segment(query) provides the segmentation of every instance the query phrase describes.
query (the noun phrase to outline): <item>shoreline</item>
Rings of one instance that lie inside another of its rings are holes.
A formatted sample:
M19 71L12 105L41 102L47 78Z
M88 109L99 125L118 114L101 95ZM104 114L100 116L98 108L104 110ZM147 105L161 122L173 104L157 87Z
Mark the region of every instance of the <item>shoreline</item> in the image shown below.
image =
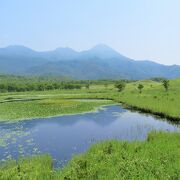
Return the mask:
M162 119L165 119L171 122L180 123L180 117L174 117L170 115L164 114L166 113L154 111L150 109L146 109L141 107L131 105L125 102L111 98L100 98L98 99L105 100L110 100L122 105L122 107L128 110L133 110L137 111L141 113L150 114L148 115L153 115L157 116Z
M136 106L134 106L124 102L120 102L123 106L125 108L131 110L139 111L139 112L148 114L157 116L162 119L165 119L171 122L180 123L180 117L174 117L166 114L162 112L157 112L150 109L147 109Z
M149 114L150 115L154 115L160 118L161 119L165 119L168 121L173 122L177 124L180 124L180 117L174 117L165 113L151 110L151 109L141 107L129 104L123 101L111 98L100 98L96 97L98 98L68 98L65 100L99 100L103 100L112 101L112 103L104 105L101 105L97 107L95 107L91 110L89 111L85 111L74 113L60 114L49 116L41 116L24 118L16 119L6 119L4 120L0 119L0 123L6 122L7 123L11 123L23 121L28 120L33 120L40 119L57 117L73 115L83 114L87 113L96 112L102 107L112 105L122 105L122 107L128 110L137 111L141 113Z

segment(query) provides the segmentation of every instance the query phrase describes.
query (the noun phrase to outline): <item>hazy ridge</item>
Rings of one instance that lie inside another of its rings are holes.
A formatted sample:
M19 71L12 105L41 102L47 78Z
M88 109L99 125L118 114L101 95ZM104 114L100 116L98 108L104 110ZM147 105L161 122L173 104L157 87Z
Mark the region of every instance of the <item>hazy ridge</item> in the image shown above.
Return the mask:
M5 48L0 48L0 73L14 74L23 75L39 75L66 76L77 79L117 79L121 78L134 79L141 79L154 77L158 77L175 78L180 77L180 66L176 65L168 66L156 63L152 61L144 60L146 61L137 61L124 56L119 53L113 49L103 44L100 44L90 49L85 51L78 52L70 48L58 48L52 51L38 52L26 47L22 46L9 46Z

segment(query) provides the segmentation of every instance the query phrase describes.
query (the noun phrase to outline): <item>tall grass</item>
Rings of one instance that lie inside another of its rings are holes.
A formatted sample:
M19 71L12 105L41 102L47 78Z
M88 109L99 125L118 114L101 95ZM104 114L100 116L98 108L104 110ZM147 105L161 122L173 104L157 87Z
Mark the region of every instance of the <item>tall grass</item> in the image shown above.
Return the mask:
M0 167L0 179L5 180L44 180L48 180L52 179L53 175L52 160L50 156L46 155L42 156L38 156L22 158L17 162L12 160L7 162Z
M120 101L130 106L131 107L135 107L145 111L160 115L166 117L174 119L180 119L180 79L175 79L177 80L171 80L170 83L170 88L168 92L165 91L161 83L156 83L149 81L143 82L143 84L145 88L141 94L136 90L137 84L138 83L131 83L127 85L126 90L118 95L118 96L114 97L115 100Z
M114 141L103 142L95 145L90 148L89 151L84 154L75 157L71 160L67 166L57 173L57 179L179 179L180 177L180 133L158 133L154 132L149 135L147 141L143 142L132 142L134 143Z
M94 145L84 154L75 156L63 169L54 170L52 164L52 159L47 155L21 159L17 162L13 161L9 161L0 166L0 179L6 180L11 179L25 179L29 180L31 179L35 180L68 179L72 180L89 179L161 179L180 179L180 133L151 132L146 141L142 142L131 142L112 140L114 141L107 141Z

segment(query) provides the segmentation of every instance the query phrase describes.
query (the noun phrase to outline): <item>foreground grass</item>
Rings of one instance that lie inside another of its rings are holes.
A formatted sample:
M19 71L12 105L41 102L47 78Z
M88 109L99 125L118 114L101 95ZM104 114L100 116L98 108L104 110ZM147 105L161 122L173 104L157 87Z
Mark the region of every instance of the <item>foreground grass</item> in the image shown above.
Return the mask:
M3 180L20 180L20 179L24 180L28 179L29 180L48 180L52 179L53 176L52 161L51 157L47 155L43 155L45 156L37 156L30 158L31 157L23 158L21 159L17 162L13 160L6 162L6 164L1 165L0 172L0 179Z
M10 161L0 167L0 179L6 180L7 179L68 179L78 180L81 179L180 179L180 133L171 133L153 132L148 135L147 141L143 142L132 142L112 141L108 141L104 142L94 145L85 153L81 155L75 156L64 168L60 170L53 170L52 165L52 159L48 156L33 157L32 159L28 158L22 159L15 163L14 161Z
M95 145L86 153L82 155L74 157L69 163L63 170L59 172L57 177L60 179L180 179L180 134L176 133L154 133L156 132L149 134L148 138L146 142L136 142L130 143L126 142L112 141L100 143Z

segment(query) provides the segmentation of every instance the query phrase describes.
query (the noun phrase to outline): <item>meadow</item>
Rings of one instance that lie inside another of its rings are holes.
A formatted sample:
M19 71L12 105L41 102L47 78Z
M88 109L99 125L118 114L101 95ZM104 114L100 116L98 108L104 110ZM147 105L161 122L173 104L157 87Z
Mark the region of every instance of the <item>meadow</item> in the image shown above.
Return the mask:
M119 94L120 95L113 98L118 101L123 102L129 108L142 111L145 112L150 113L161 116L162 117L168 118L171 120L179 121L180 117L180 79L170 80L170 87L168 91L165 91L163 87L161 82L147 81L147 80L139 82L129 83L126 88L123 92ZM139 83L143 84L144 88L142 92L143 93L139 93L137 89L137 84L140 84Z
M47 117L56 116L67 114L81 113L94 110L98 107L102 105L106 105L114 103L121 103L127 108L138 110L145 112L151 113L159 116L168 118L171 120L179 121L180 117L180 79L170 80L170 86L168 92L164 89L161 82L157 82L149 80L138 81L134 82L127 83L126 87L122 92L118 92L113 83L105 84L94 84L90 85L89 89L85 88L80 89L66 90L62 89L60 90L38 91L19 92L15 92L1 93L0 96L0 121L9 120L7 121L21 120L33 118ZM142 93L139 93L138 84L141 84L145 87L142 89ZM80 101L77 99L94 99L94 101ZM100 101L96 101L99 99Z
M93 145L86 153L80 155L74 156L70 162L62 169L53 169L53 162L50 156L46 155L40 156L28 157L19 159L18 162L12 160L5 163L0 166L0 179L6 180L11 179L34 179L39 180L62 179L70 179L74 180L83 179L153 179L180 179L180 145L180 133L151 132L148 136L147 140L142 142L137 141L133 142L119 141L115 140L102 142L98 144Z

